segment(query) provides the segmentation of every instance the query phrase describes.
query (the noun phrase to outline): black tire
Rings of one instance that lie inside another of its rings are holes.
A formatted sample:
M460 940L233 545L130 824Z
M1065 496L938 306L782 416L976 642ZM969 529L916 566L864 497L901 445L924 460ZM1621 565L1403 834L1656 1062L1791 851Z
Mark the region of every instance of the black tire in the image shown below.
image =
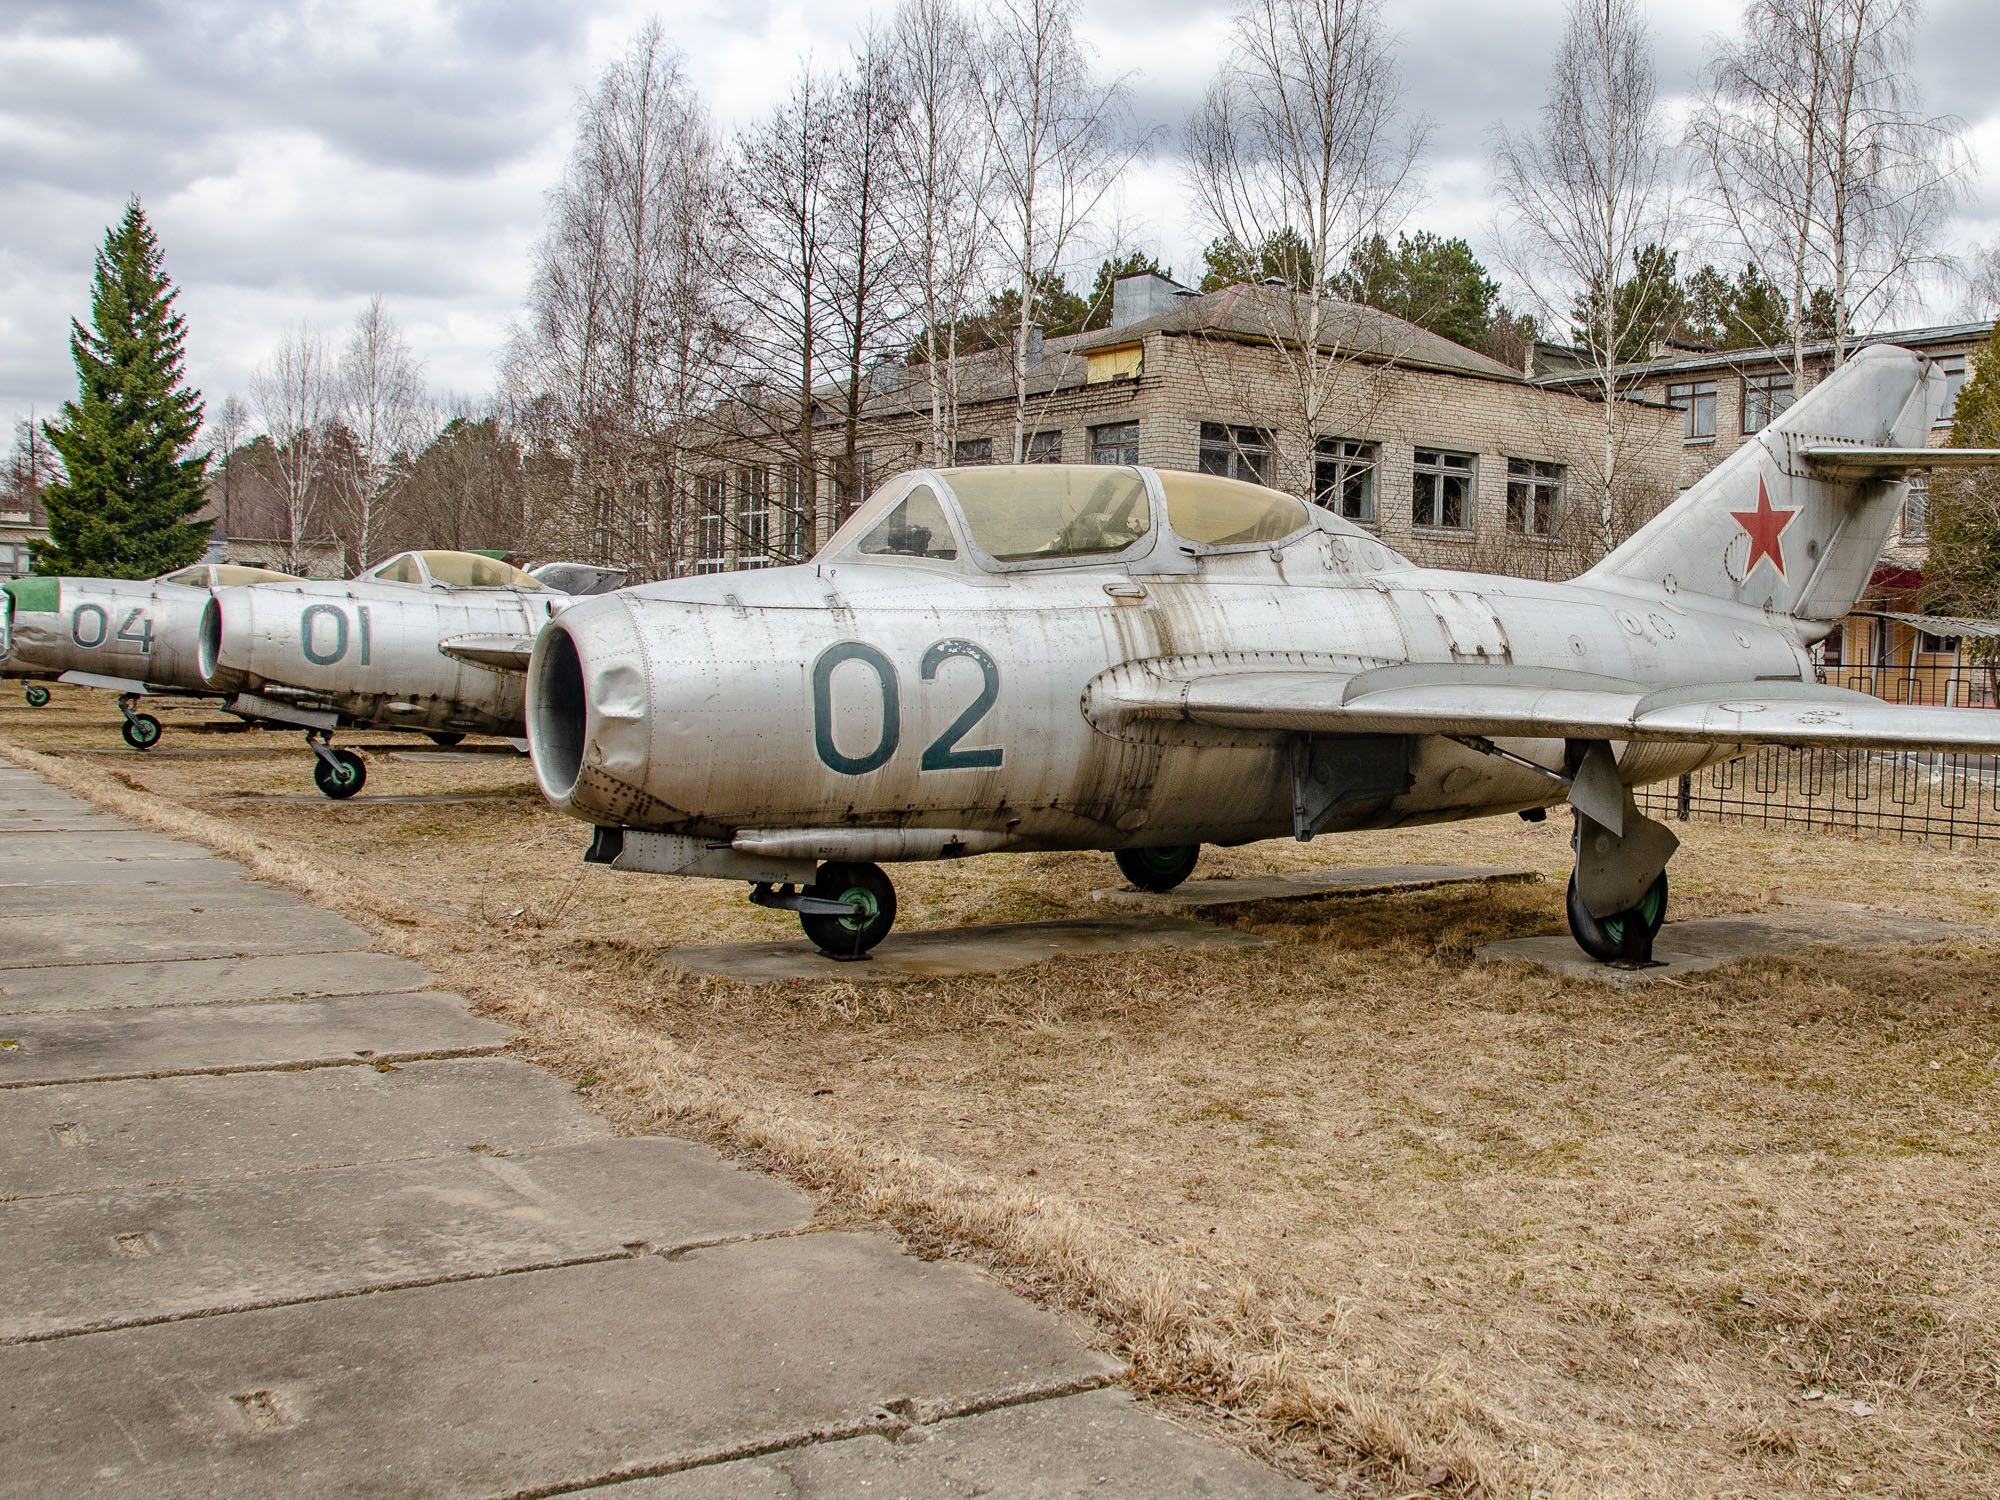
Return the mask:
M1664 923L1669 899L1668 879L1664 870L1646 891L1637 907L1599 919L1589 915L1578 894L1574 875L1570 877L1566 898L1567 919L1574 939L1587 955L1600 962L1645 962L1651 958L1653 942Z
M819 866L814 883L805 894L825 899L857 902L864 910L857 916L829 916L800 913L800 922L806 935L820 950L838 957L853 957L871 950L888 935L897 912L893 884L876 864L830 861Z
M1201 846L1194 844L1179 846L1157 846L1116 850L1114 856L1117 866L1131 884L1140 890L1159 893L1174 889L1190 876L1198 862Z
M316 756L313 774L316 786L329 799L344 800L355 795L364 785L366 777L365 763L359 755L349 750L338 749L330 751L333 764Z
M141 751L150 750L160 741L163 727L157 718L149 714L135 714L125 722L121 730L122 737L131 748Z
M466 738L464 732L437 731L439 732L426 732L426 737L439 746L448 748L458 745Z
M41 708L46 706L50 700L50 692L45 686L34 684L26 687L23 694L25 702L32 708Z

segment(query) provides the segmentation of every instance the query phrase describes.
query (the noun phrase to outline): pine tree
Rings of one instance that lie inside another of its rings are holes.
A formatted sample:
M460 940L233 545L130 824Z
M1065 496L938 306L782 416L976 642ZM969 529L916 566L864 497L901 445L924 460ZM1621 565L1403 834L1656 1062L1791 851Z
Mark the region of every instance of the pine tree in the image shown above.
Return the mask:
M90 329L73 320L71 344L80 390L43 429L63 461L66 477L43 491L50 540L33 545L37 573L147 578L193 562L204 550L210 523L189 520L205 503L208 453L188 454L204 412L199 393L184 383L185 319L174 310L176 291L164 273L158 244L135 197L96 257Z
M1929 544L1924 595L1926 608L1942 614L1976 618L2000 618L2000 474L1990 469L1939 473L1932 482L1929 498ZM1953 409L1952 447L2000 448L2000 328L1977 355ZM1967 655L1990 664L1995 661L1994 641L1983 638L1967 638Z

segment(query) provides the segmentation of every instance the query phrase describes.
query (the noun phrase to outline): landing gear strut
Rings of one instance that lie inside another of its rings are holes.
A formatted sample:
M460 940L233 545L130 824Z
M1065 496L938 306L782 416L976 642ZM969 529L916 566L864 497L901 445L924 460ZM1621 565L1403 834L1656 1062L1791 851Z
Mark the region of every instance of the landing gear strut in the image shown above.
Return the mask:
M788 884L776 889L766 883L753 887L749 899L760 906L796 911L806 936L828 957L848 961L861 959L888 935L897 912L893 885L880 867L872 863L829 861L818 866L813 884L800 891Z
M23 697L28 706L35 708L45 707L50 701L50 692L46 687L39 684L30 684L24 688Z
M356 752L331 748L329 732L324 730L307 730L306 741L316 758L313 775L317 788L330 799L344 800L356 794L364 785L366 777L365 763Z
M150 750L159 742L162 732L161 722L153 715L136 712L137 695L128 693L118 697L117 704L124 718L121 736L132 749L142 751Z
M1679 842L1667 827L1642 815L1630 789L1619 776L1610 745L1600 741L1569 746L1569 762L1573 766L1570 796L1576 819L1572 842L1577 858L1566 896L1567 921L1578 945L1597 961L1638 966L1652 963L1653 943L1665 920L1669 893L1666 867Z

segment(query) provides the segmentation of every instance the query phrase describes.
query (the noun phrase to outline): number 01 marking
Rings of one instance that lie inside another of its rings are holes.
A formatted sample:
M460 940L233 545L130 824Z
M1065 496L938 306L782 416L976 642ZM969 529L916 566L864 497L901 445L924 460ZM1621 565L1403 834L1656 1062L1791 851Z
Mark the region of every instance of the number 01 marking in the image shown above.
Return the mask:
M842 642L825 649L814 663L811 676L815 748L822 763L839 774L860 776L881 768L895 755L900 743L900 702L898 676L893 664L878 648L860 642ZM920 661L920 678L927 683L936 680L945 662L962 657L979 667L982 687L972 702L921 754L918 767L924 771L999 767L1004 760L1001 748L961 750L956 746L988 714L998 699L1000 678L998 666L984 649L968 640L950 639L931 645ZM848 661L862 662L875 674L881 699L880 730L874 747L858 757L845 754L834 744L831 684L834 671Z
M347 652L349 641L349 624L344 610L332 604L314 604L304 607L300 622L300 637L302 652L308 661L318 666L329 666L340 662ZM357 609L359 648L359 664L364 667L370 664L371 647L369 609L360 605ZM322 617L330 617L334 623L333 641L329 650L322 652L316 649L314 638L315 622Z

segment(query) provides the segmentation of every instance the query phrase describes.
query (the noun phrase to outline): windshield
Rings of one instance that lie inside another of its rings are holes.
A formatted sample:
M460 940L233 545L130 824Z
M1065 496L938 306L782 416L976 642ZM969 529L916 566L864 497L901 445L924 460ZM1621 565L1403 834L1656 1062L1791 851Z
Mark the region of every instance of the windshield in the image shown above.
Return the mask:
M433 582L453 588L512 588L541 591L545 585L525 572L502 561L471 552L433 550L420 553L425 568Z
M956 544L942 505L934 489L929 484L919 484L862 538L859 552L873 556L899 556L951 559L957 558Z
M1289 495L1259 485L1209 474L1159 469L1158 475L1167 504L1169 526L1181 538L1200 545L1222 546L1276 542L1306 527L1310 520L1305 503Z
M223 564L198 564L166 575L162 581L196 587L220 587L250 585L274 581L295 581L292 575L274 570L243 565Z
M1136 470L1120 467L1042 464L942 470L977 545L997 561L1014 562L1115 554L1124 551L1147 535L1152 523L1145 483Z

